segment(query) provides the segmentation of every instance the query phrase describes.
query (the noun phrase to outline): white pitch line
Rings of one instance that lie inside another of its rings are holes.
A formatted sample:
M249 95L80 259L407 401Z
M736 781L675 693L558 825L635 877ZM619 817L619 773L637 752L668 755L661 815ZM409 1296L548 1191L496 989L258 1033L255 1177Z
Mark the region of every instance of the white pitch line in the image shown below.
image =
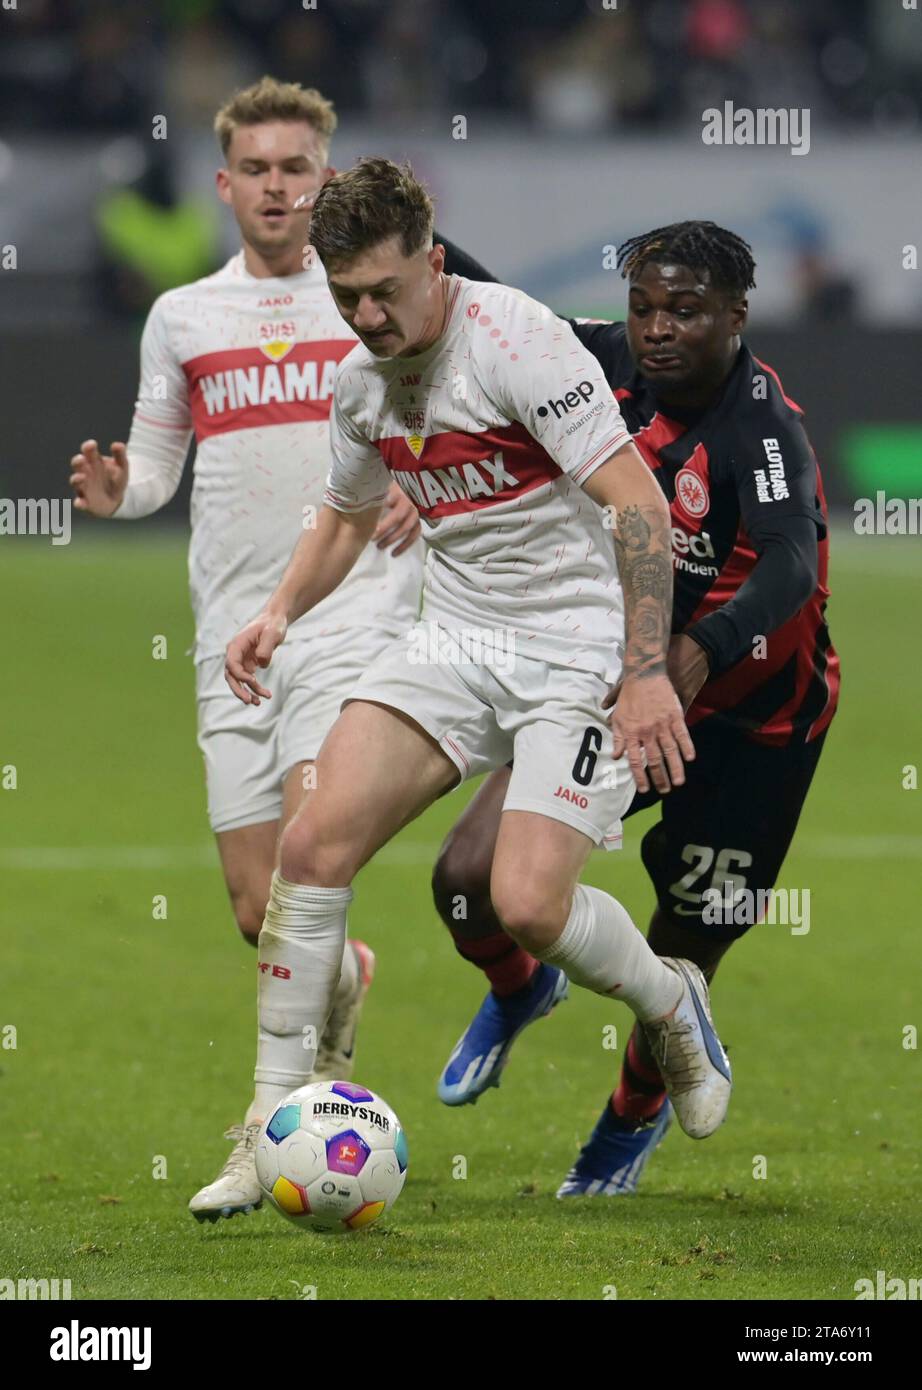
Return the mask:
M216 848L208 842L198 845L177 846L33 847L0 849L0 870L18 870L36 872L75 871L220 869ZM922 857L922 837L906 835L862 835L840 836L815 834L796 837L791 851L801 856L837 860L860 859L916 860ZM439 843L403 841L384 848L376 858L376 862L398 867L432 867L438 852ZM638 840L629 843L611 862L639 857Z

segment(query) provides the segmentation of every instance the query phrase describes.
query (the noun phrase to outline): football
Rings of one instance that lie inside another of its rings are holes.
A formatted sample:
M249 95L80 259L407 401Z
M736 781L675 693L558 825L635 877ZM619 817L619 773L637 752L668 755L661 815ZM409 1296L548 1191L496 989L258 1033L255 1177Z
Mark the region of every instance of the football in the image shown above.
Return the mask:
M367 1228L395 1203L405 1183L408 1153L406 1136L394 1111L375 1093L351 1082L327 1081L309 1084L291 1093L271 1115L259 1135L256 1150L256 1170L262 1189L276 1209L299 1227L330 1233L345 1233Z

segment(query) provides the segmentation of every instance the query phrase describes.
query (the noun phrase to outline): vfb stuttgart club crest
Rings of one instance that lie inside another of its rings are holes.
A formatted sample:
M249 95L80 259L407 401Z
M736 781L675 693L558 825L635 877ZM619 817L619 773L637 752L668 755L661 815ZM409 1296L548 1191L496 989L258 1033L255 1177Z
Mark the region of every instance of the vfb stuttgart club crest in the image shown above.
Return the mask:
M425 440L421 432L425 425L425 411L416 409L408 409L404 411L403 418L404 429L408 432L405 436L406 443L415 457L419 460Z
M690 469L684 468L677 473L675 480L675 494L682 508L689 516L697 518L706 514L709 508L709 496L708 491L702 479Z
M259 327L259 348L272 362L278 362L284 358L295 344L296 338L296 323L292 320L274 320L261 323Z

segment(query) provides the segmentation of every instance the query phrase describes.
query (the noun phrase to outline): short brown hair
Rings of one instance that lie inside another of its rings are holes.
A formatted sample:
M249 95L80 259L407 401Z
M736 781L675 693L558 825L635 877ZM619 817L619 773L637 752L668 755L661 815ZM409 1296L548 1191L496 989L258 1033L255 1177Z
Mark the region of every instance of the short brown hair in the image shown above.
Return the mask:
M239 126L250 126L272 121L306 122L321 136L325 154L338 123L333 104L315 88L304 88L298 83L284 83L265 75L257 83L238 91L220 108L215 117L214 129L226 158L234 132Z
M322 188L313 207L309 237L325 268L334 268L354 259L363 252L394 236L400 237L403 254L408 258L432 242L434 213L432 200L424 187L415 177L408 163L400 166L384 158L364 157L351 169L332 178Z

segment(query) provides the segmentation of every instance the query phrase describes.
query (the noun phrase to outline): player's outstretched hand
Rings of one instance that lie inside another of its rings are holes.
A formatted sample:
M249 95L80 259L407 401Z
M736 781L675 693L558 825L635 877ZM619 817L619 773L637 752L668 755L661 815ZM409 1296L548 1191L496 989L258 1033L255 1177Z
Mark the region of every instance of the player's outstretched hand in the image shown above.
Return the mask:
M412 545L421 533L419 515L416 508L398 484L391 483L372 539L381 550L392 546L394 556L400 555Z
M606 697L603 707L614 705L610 720L614 741L614 755L617 759L626 754L638 791L645 792L650 789L650 778L659 792L666 793L685 782L683 761L692 761L696 754L683 714L682 707L668 676L664 675L633 675L625 678L615 692Z
M271 692L259 683L255 675L257 668L268 668L273 653L284 639L287 628L286 620L278 614L263 613L243 628L231 641L226 649L225 678L233 693L245 704L259 705L262 698L271 699Z
M87 440L81 446L80 452L72 457L70 483L76 495L74 505L76 509L101 517L111 516L122 502L128 481L128 460L125 443L115 442L110 445L111 455L101 455L96 440Z

